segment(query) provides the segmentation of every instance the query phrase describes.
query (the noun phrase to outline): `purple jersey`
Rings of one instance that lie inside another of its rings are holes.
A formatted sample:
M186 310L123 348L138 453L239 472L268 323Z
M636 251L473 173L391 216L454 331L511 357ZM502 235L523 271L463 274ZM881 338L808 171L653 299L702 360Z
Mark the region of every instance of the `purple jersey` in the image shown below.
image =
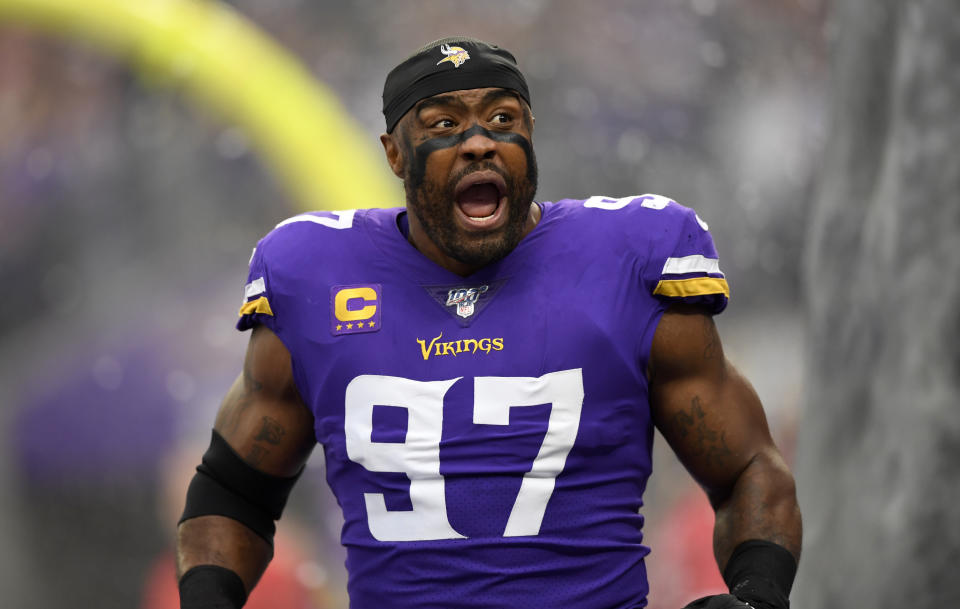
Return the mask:
M698 303L714 314L726 307L728 291L707 226L689 209L657 195L615 199L599 197L542 204L542 220L506 258L463 278L434 264L411 246L398 229L399 209L308 213L284 221L259 243L253 255L239 329L261 323L273 330L290 350L297 388L315 417L315 433L325 452L328 481L342 508L351 606L358 609L389 607L444 608L580 607L609 609L646 606L647 586L639 509L651 465L652 427L645 370L656 325L671 300Z

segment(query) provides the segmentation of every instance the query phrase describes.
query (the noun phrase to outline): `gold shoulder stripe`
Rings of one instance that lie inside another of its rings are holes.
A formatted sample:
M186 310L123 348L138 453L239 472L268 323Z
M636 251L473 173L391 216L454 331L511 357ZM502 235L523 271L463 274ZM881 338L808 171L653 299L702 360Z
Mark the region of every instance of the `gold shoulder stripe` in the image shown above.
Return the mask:
M246 303L239 309L239 316L255 313L259 313L273 316L273 313L267 298L263 296L255 300Z
M727 282L724 278L704 277L673 280L660 280L654 291L654 295L660 295L670 297L688 297L715 294L722 294L729 298L729 287Z

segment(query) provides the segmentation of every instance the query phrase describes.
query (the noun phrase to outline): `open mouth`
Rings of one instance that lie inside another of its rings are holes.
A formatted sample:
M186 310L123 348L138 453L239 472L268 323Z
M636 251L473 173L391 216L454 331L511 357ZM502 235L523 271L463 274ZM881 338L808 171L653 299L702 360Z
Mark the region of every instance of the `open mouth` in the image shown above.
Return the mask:
M470 224L479 225L487 225L495 222L504 206L506 186L502 177L494 171L484 171L470 174L463 178L457 186L455 193L456 206Z

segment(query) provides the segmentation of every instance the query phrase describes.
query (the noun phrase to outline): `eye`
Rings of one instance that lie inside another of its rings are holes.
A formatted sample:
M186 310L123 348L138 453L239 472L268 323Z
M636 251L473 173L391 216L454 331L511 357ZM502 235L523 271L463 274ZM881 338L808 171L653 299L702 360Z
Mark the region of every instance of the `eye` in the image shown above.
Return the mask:
M431 128L448 129L454 127L455 123L451 119L447 118L443 118L433 122L430 126Z
M501 125L505 125L509 124L513 121L513 117L510 113L504 112L498 112L491 118L491 122L497 124Z

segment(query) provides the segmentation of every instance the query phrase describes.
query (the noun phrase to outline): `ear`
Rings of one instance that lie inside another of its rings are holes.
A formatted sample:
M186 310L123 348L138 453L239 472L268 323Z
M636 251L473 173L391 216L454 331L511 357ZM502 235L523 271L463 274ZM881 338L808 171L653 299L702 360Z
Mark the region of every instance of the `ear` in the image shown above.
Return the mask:
M380 140L385 152L386 159L394 174L403 180L404 174L404 166L405 164L401 147L396 140L397 135L395 130L394 134L384 133L380 136Z

